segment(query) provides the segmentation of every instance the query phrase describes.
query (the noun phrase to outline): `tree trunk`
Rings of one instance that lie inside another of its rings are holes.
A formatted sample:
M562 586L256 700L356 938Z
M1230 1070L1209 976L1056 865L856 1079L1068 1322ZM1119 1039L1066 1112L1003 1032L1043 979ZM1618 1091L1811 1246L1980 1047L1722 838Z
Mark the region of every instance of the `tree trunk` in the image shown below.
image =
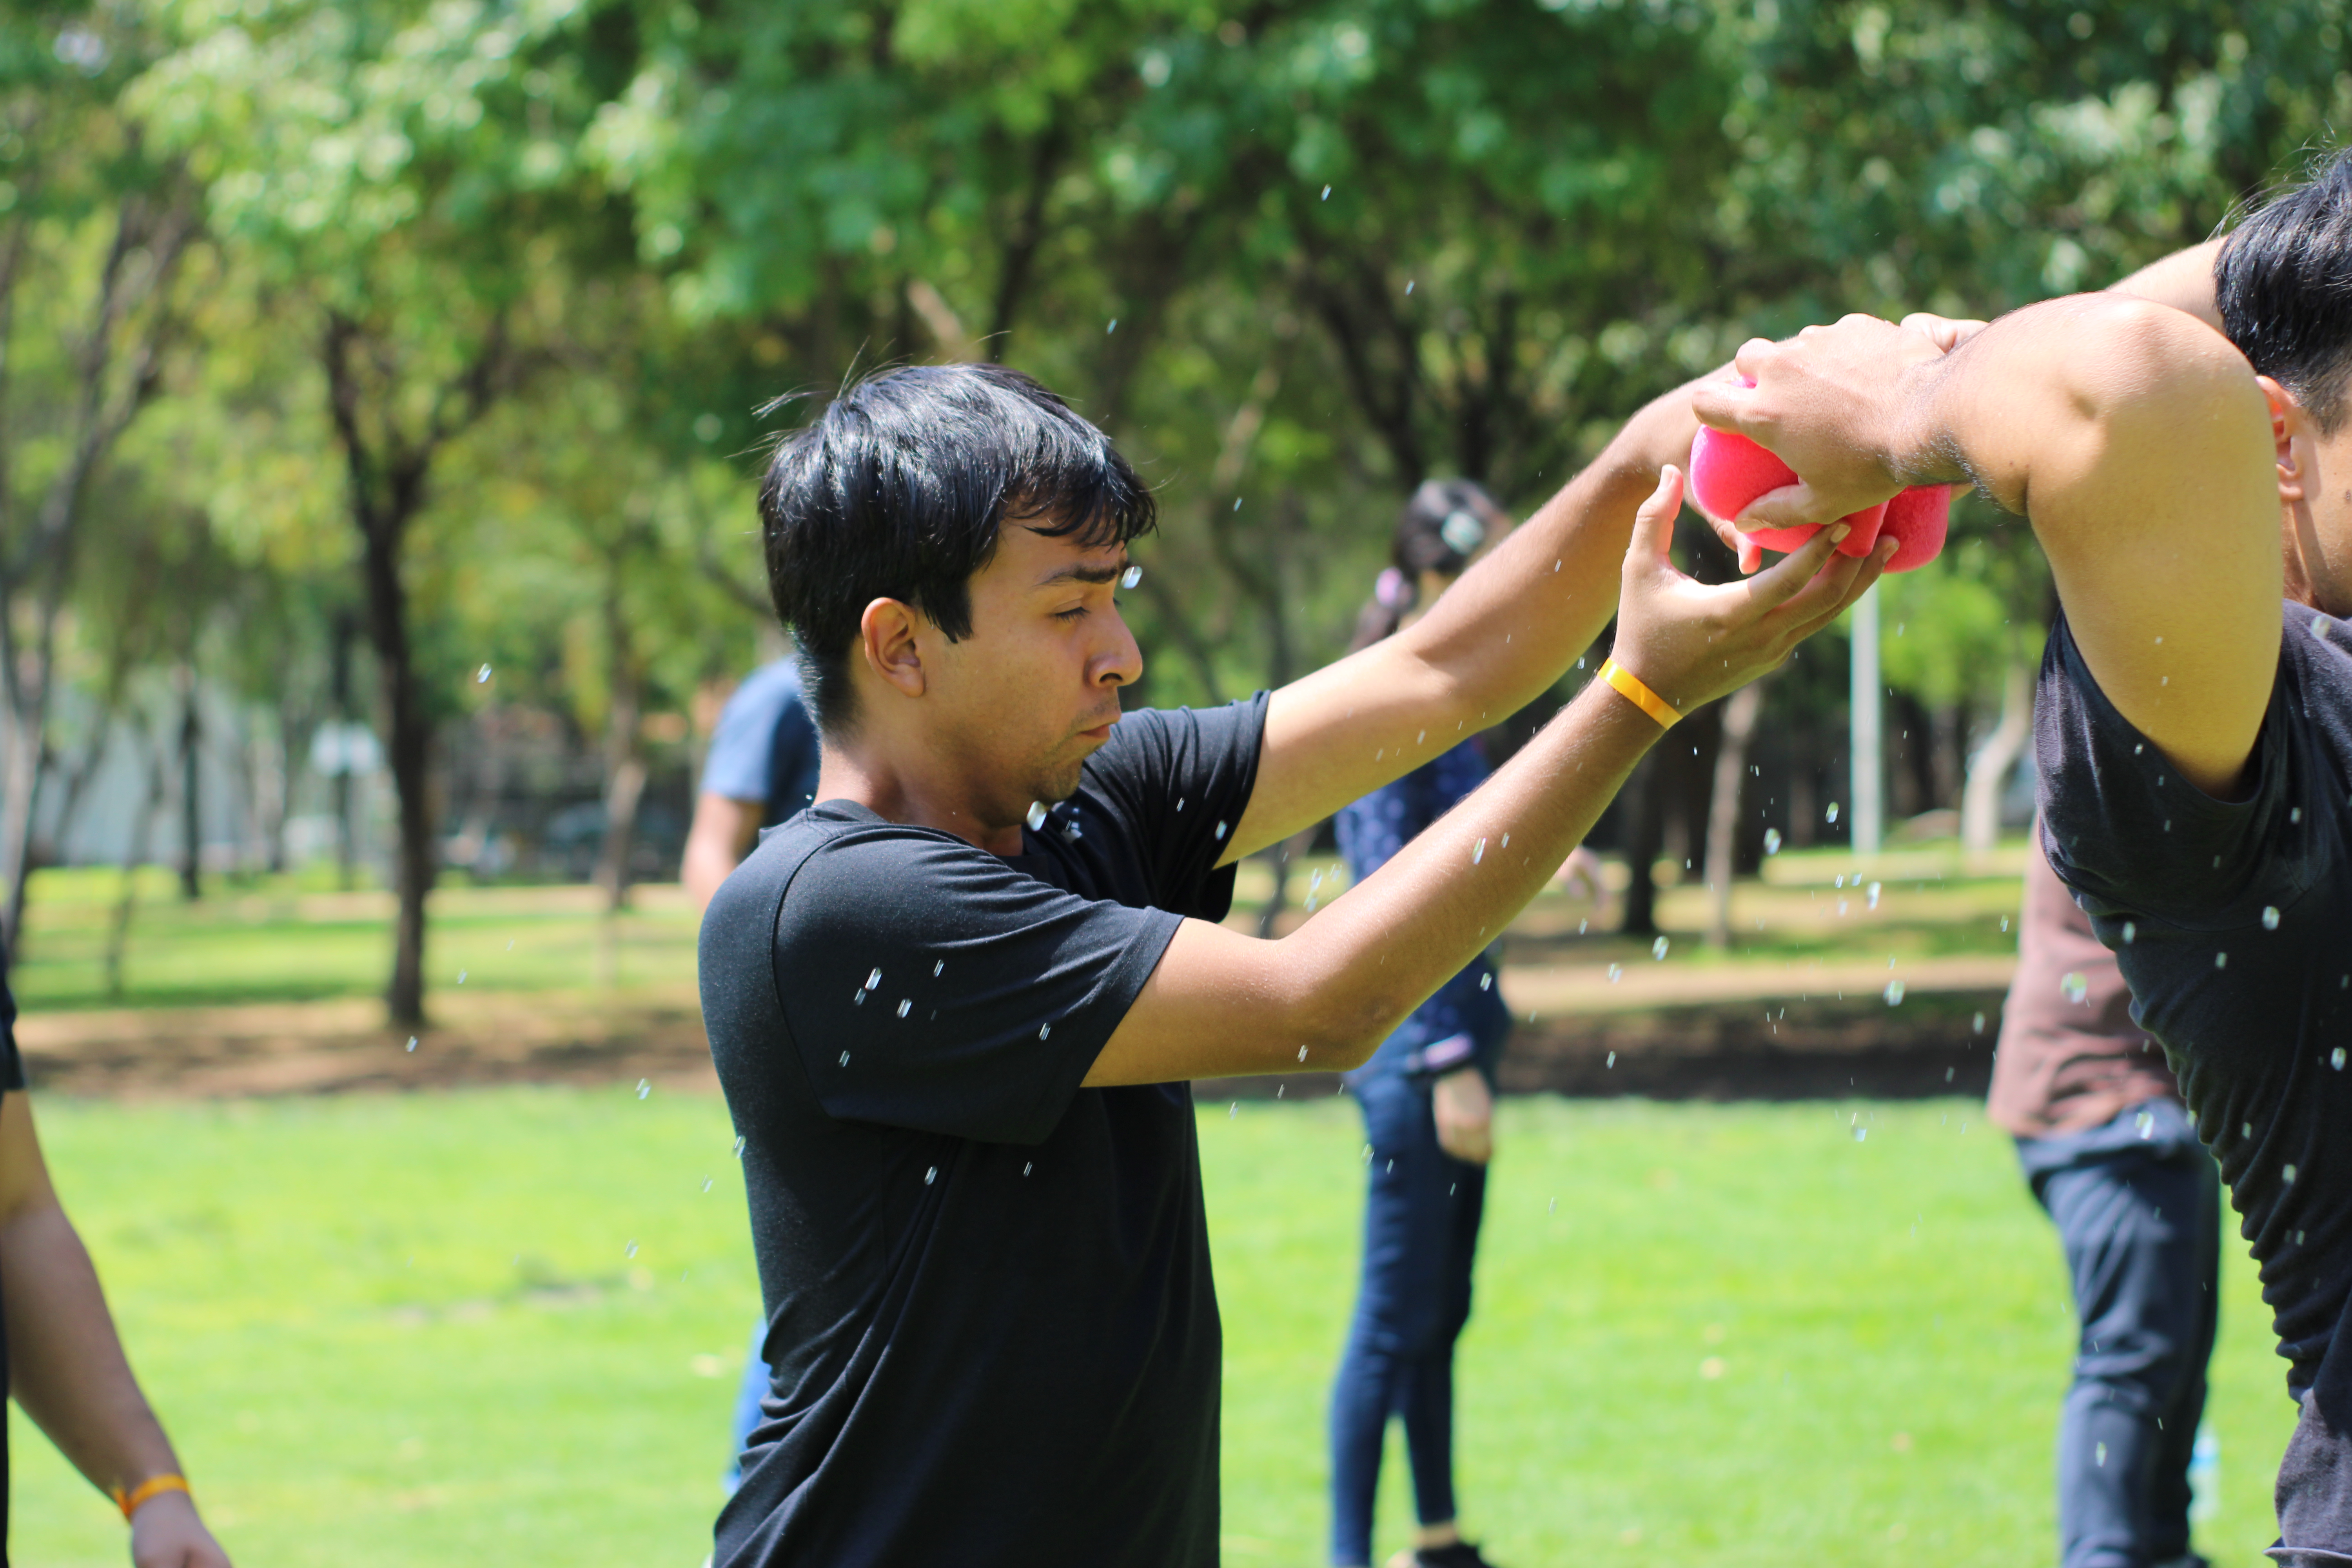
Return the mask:
M193 665L184 665L178 674L183 704L178 742L181 780L179 797L182 836L180 875L183 900L191 902L201 900L201 807L198 779L201 733L197 683Z
M117 902L110 920L102 966L106 994L110 1000L120 1001L124 994L123 965L136 900L137 872L148 859L153 819L160 806L166 774L163 757L145 731L145 725L134 721L132 737L145 776L145 786L122 861Z
M1664 803L1656 798L1665 774L1658 752L1654 749L1642 760L1620 794L1626 806L1624 830L1629 878L1621 930L1626 936L1647 937L1656 935L1654 864L1662 847L1665 816Z
M1763 692L1760 682L1752 682L1734 693L1725 704L1712 784L1704 870L1710 896L1710 913L1706 939L1708 946L1720 950L1728 948L1731 887L1735 872L1739 812L1750 744L1761 710Z
M387 764L394 784L398 827L394 870L397 905L394 961L385 996L392 1023L412 1028L425 1022L423 1010L426 901L436 879L436 847L430 788L431 737L413 665L399 547L407 518L365 528L362 557L372 642L378 665L383 707L388 718Z
M2000 715L1993 733L1969 761L1961 809L1961 844L1964 854L1974 858L1987 855L1995 847L1998 837L2000 804L2008 775L2032 733L2032 691L2027 667L2021 661L2011 661L2004 671Z

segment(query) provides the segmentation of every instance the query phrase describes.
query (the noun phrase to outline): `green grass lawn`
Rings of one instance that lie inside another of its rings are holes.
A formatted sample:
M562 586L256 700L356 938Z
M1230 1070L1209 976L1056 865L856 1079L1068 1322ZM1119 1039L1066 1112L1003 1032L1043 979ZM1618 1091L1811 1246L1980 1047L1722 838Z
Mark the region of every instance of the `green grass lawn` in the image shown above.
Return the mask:
M243 1564L698 1564L708 1546L728 1405L756 1296L727 1120L717 1100L614 1088L133 1106L52 1100L40 1108L51 1163L103 1270L135 1358L226 1543ZM1465 1521L1505 1564L2022 1564L2053 1559L2049 1450L2071 1334L2055 1241L1971 1101L1706 1106L1507 1101L1459 1395ZM1224 1531L1231 1563L1320 1563L1323 1401L1351 1293L1362 1164L1350 1103L1207 1105L1202 1132L1226 1331ZM2221 1506L2200 1542L2221 1563L2250 1563L2270 1539L2269 1480L2291 1416L2248 1263L2231 1243L2212 1419L2222 1442ZM58 1568L123 1562L121 1523L16 1416L16 1560ZM1379 1546L1402 1541L1406 1486L1392 1460Z

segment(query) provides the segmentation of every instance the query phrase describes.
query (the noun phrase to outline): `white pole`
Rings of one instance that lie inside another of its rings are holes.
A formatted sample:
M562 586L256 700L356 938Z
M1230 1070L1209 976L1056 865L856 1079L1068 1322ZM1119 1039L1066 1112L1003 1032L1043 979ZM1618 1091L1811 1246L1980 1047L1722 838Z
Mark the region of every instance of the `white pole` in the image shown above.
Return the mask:
M1851 689L1852 843L1858 855L1875 855L1883 843L1883 739L1880 663L1880 614L1875 584L1854 605L1851 630Z

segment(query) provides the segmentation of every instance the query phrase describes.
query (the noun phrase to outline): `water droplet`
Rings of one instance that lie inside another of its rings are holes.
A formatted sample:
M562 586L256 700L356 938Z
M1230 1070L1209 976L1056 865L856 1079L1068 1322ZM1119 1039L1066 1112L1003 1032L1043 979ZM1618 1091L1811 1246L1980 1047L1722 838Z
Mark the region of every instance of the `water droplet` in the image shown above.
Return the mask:
M1866 906L1874 910L1878 907L1881 892L1882 884L1874 880L1866 886Z
M1302 1063L1307 1059L1308 1052L1307 1047L1303 1045L1298 1048L1297 1058Z
M642 1100L647 1098L650 1092L650 1081L642 1078L636 1088L636 1097Z
M2332 1052L2330 1059L2331 1065L2335 1070L2342 1071L2346 1065L2347 1052L2344 1047L2336 1047Z
M1106 335L1115 333L1118 321L1118 318L1111 318L1107 325Z
M933 973L935 978L940 976L943 971L944 960L935 962Z
M877 967L869 971L869 974L865 984L865 989L870 992L878 989L879 982L882 977L881 971Z
M1322 189L1320 199L1327 202L1333 187L1327 184Z
M1776 855L1781 847L1782 841L1781 836L1777 828L1768 828L1764 836L1763 841L1765 852L1768 856Z
M1238 1105L1237 1100L1231 1103L1229 1107L1229 1120L1233 1119L1237 1116Z
M2274 906L2266 906L2262 912L2262 922L2265 930L2276 931L2280 922L2280 910Z
M489 679L492 674L492 668L490 664L485 663L478 669L476 678L478 684L484 684Z
M844 1050L839 1057L839 1065L845 1067L850 1059L850 1052Z
M706 1177L702 1184L702 1191L706 1193L709 1192L713 1186L713 1182L711 1178Z
M1050 1035L1050 1023L1041 1024L1037 1037L1042 1041L1047 1039Z
M2095 1463L2098 1468L2104 1468L2107 1455L2107 1446L2103 1442L2097 1442L2095 1446Z
M2126 921L2122 929L2122 941L2126 945L2132 945L2136 941L2137 931L2136 922Z
M1884 991L1884 999L1889 1006L1899 1005L1904 999L1906 993L1906 984L1899 979L1888 981Z
M1139 585L1142 574L1141 567L1137 564L1129 564L1121 574L1118 580L1119 586L1124 590L1132 590Z
M1615 1051L1612 1050L1607 1055L1605 1066L1607 1069L1612 1069L1617 1055Z
M1833 887L1840 889L1844 888L1844 874L1838 874L1833 880Z
M2290 809L2290 824L2299 824L2302 813L2300 807L2296 806Z
M1034 1167L1034 1162L1025 1162L1023 1173L1024 1177L1028 1176Z
M897 1009L897 1016L904 1020L908 1015L911 1008L911 999L902 999Z
M2296 1165L2288 1163L2283 1169L2283 1177L2284 1182L2291 1184L2295 1181L2298 1173Z
M2217 952L2215 958L2214 967L2218 970L2226 968L2227 961L2227 952Z
M1493 973L1489 973L1482 975L1480 982L1479 988L1482 992L1492 989Z
M1480 863L1483 858L1483 853L1486 841L1482 836L1475 844L1472 858L1474 865Z
M1607 978L1611 984L1616 984L1622 979L1622 964L1612 963L1608 966Z
M2061 985L2062 994L2067 1002L2079 1005L2084 1003L2087 994L2087 977L2081 972L2068 972L2062 977Z
M416 1037L413 1036L408 1038L405 1049L412 1054L416 1048L418 1041Z
M1972 1021L1972 1034L1981 1035L1985 1028L1986 1016L1980 1011L1974 1014Z
M1215 840L1220 841L1224 837L1227 830L1227 824L1221 820L1215 824L1213 836Z
M1033 801L1028 809L1025 817L1027 825L1032 831L1042 831L1048 814L1048 809L1044 803Z
M465 970L461 970L458 974L457 984L462 985L467 982L468 972Z
M1853 1129L1853 1140L1857 1142L1865 1142L1868 1129L1855 1125Z
M1408 297L1412 293L1415 286L1415 280L1409 279L1405 287L1405 293Z
M1839 812L1839 804L1833 801L1828 804L1825 815L1826 822L1832 825L1837 822Z
M2000 921L1999 928L2001 932L2006 933L2010 929L2010 918L2004 915Z
M862 1005L867 994L866 990L861 989L855 993L853 999L853 1005Z
M1666 956L1670 947L1669 940L1661 934L1654 940L1651 949L1654 961L1662 961Z
M2242 1136L2251 1138L2254 1132L2250 1121L2242 1123Z
M2315 614L2309 624L2309 629L2312 635L2321 637L2326 635L2326 620L2324 616Z
M932 1166L926 1170L925 1185L934 1184L937 1173L937 1166Z
M625 1249L625 1258L633 1258L637 1255L638 1246L636 1241L633 1239L626 1246Z
M1500 847L1507 848L1510 839L1509 833L1505 833L1500 839Z

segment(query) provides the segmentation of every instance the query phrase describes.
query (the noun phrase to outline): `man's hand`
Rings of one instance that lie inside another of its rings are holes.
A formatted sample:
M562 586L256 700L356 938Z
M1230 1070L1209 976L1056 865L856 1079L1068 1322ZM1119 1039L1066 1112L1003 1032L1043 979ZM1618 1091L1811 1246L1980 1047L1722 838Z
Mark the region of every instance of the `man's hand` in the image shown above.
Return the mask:
M1743 584L1703 585L1676 569L1668 553L1685 481L1679 469L1664 468L1656 490L1639 510L1622 573L1618 630L1612 657L1668 703L1685 714L1779 667L1798 644L1833 619L1876 581L1897 542L1885 539L1864 558L1834 554L1832 547L1847 532L1843 525L1823 529L1798 551Z
M1825 524L1887 500L1910 485L1964 479L1962 473L1921 473L1906 461L1918 448L1905 422L1916 400L1917 387L1964 334L1960 324L1936 318L1915 318L1949 330L1892 323L1869 316L1849 315L1832 326L1811 326L1785 343L1753 339L1740 349L1733 366L1752 386L1729 379L1702 384L1694 393L1693 408L1703 424L1746 437L1770 450L1801 476L1800 483L1761 495L1731 521L1746 530Z
M231 1568L228 1557L201 1521L191 1499L185 1493L166 1492L151 1499L137 1509L131 1522L131 1559L134 1568Z
M1493 1157L1493 1098L1481 1071L1469 1066L1437 1079L1432 1087L1433 1107L1439 1146L1446 1154L1466 1163L1486 1165Z

